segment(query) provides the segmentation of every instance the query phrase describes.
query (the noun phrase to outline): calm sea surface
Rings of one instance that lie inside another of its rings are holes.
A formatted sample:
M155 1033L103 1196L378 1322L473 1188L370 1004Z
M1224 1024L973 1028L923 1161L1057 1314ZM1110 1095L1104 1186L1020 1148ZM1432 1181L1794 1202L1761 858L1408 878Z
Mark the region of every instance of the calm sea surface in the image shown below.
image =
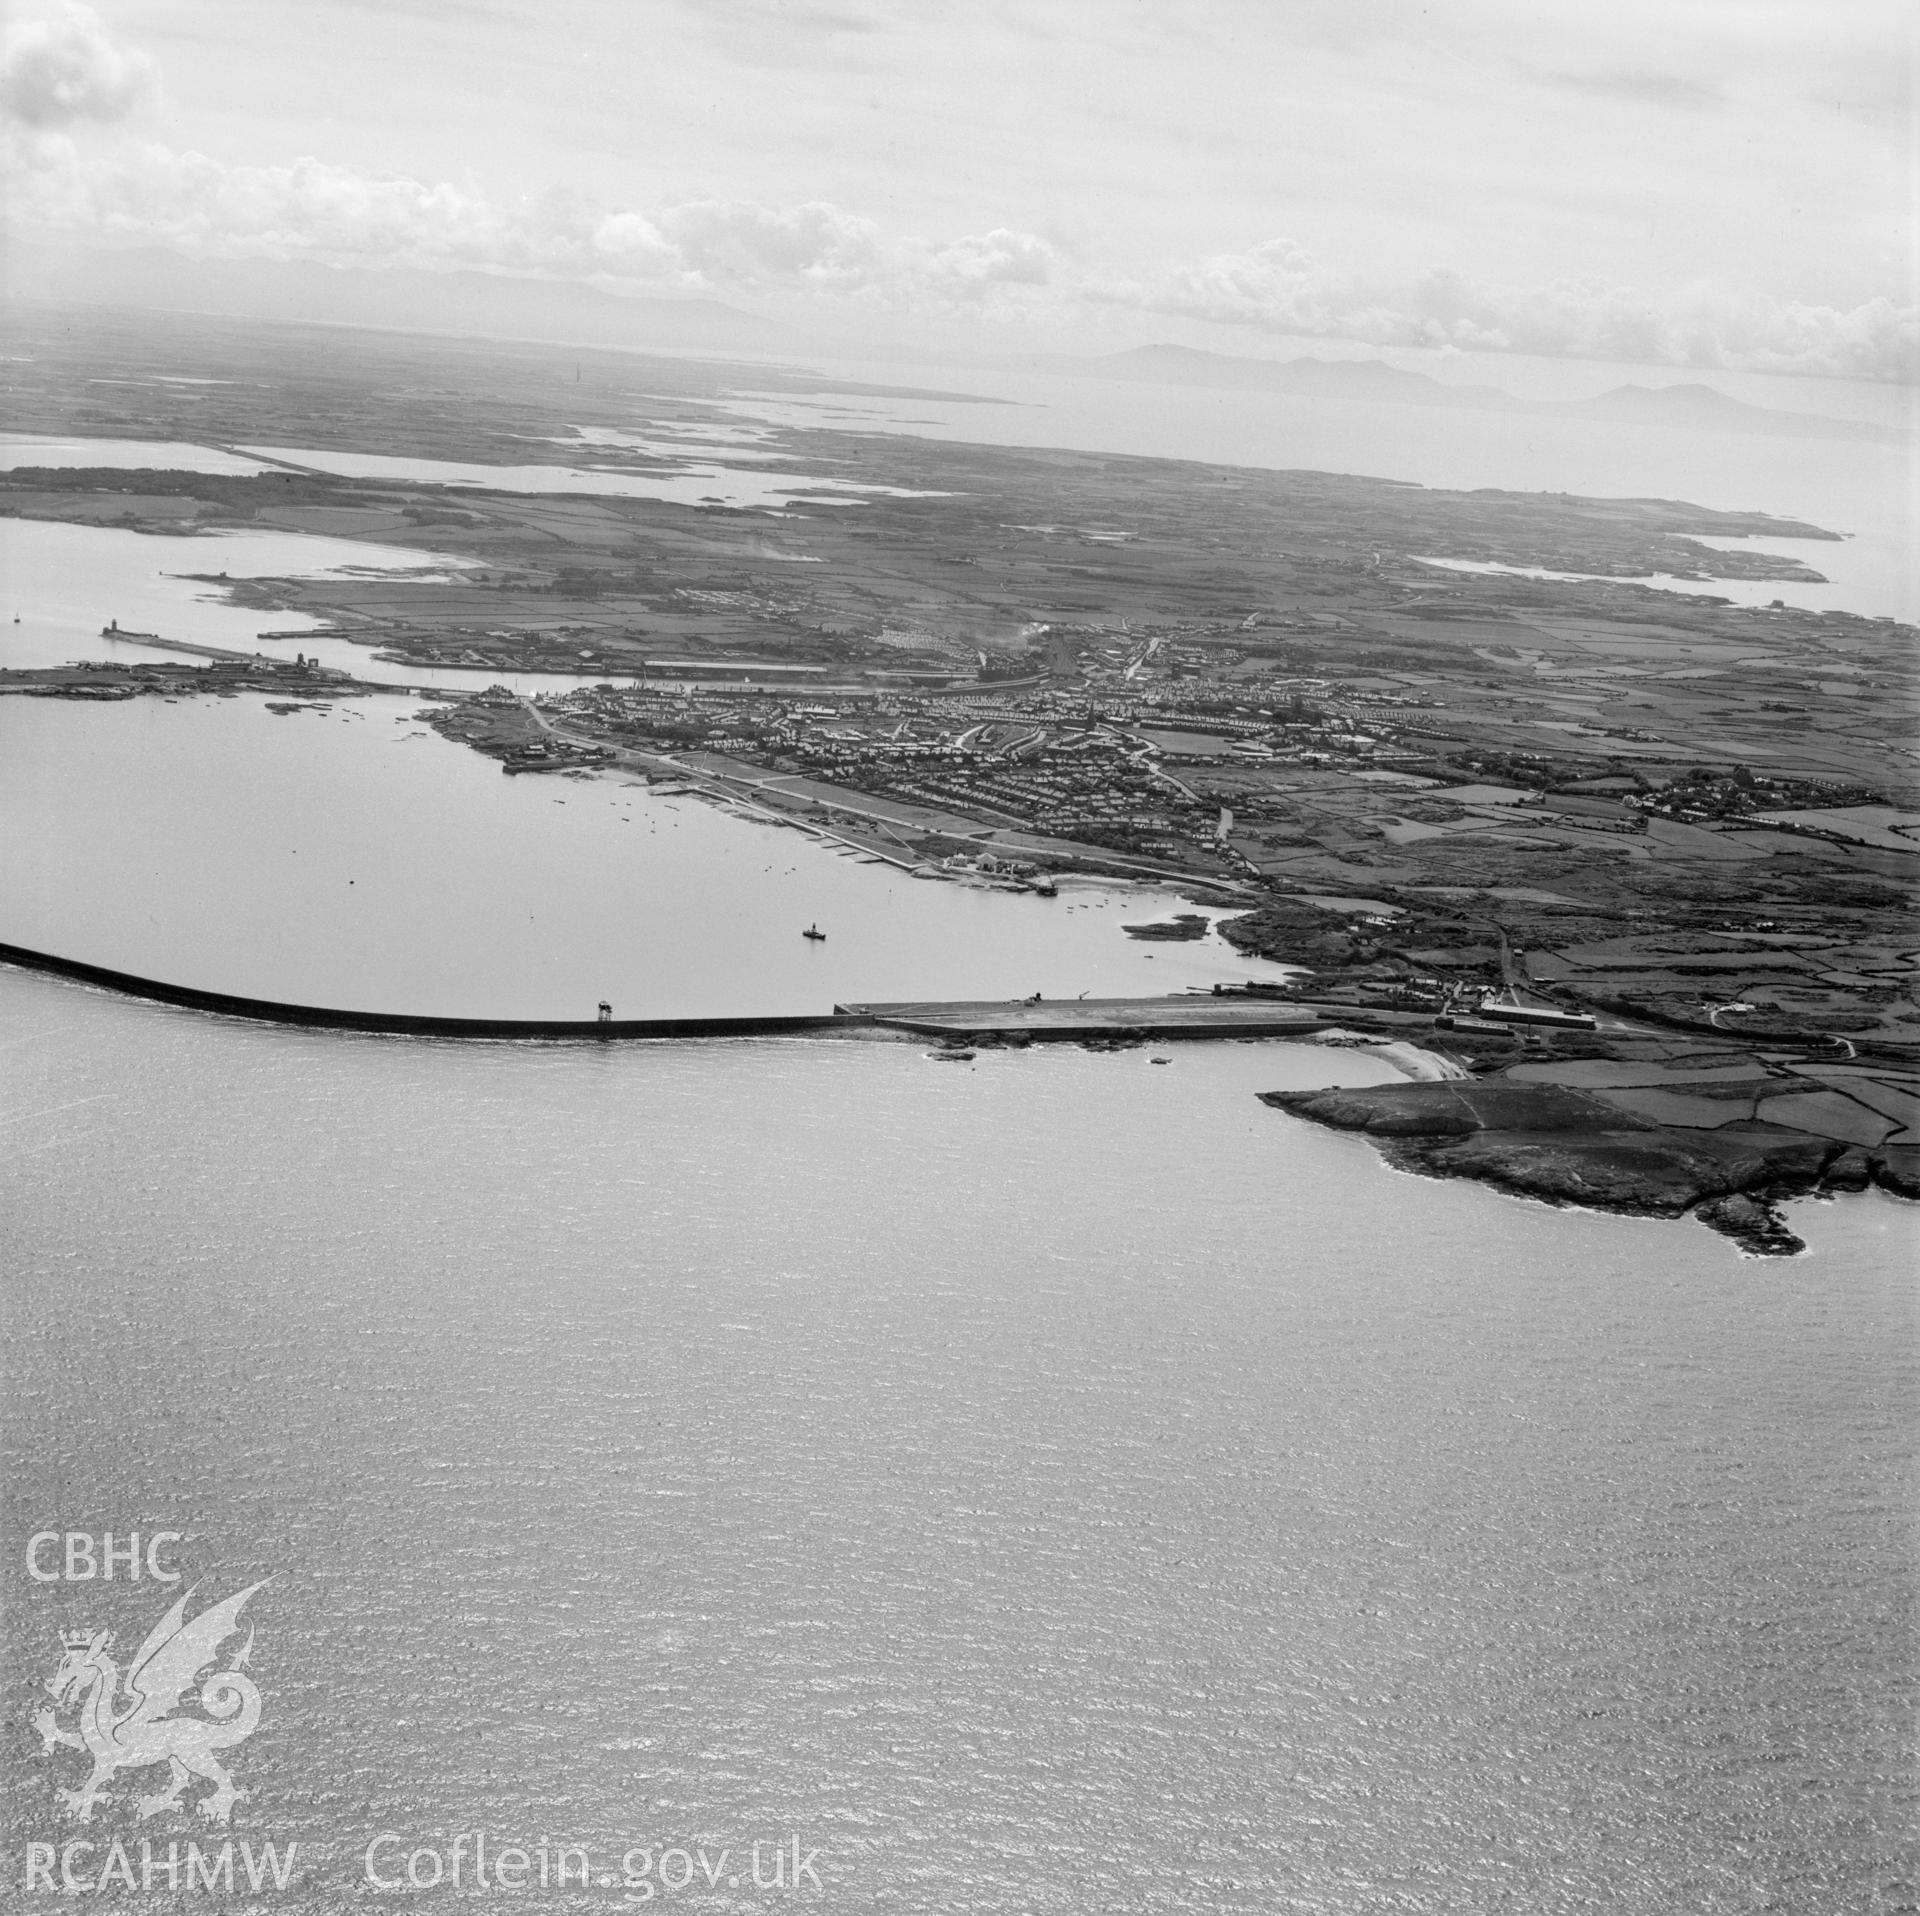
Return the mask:
M377 1869L480 1830L492 1845L578 1842L609 1875L628 1849L819 1849L820 1907L852 1911L1842 1911L1904 1907L1898 1848L1912 1761L1910 1218L1880 1197L1794 1207L1813 1256L1759 1265L1701 1229L1549 1211L1384 1171L1369 1148L1259 1107L1256 1089L1380 1074L1377 1061L1300 1046L1178 1047L1172 1065L1061 1048L936 1065L918 1047L829 1041L520 1048L328 1037L235 1025L0 973L7 1157L5 1862L67 1837L51 1792L80 1773L23 1729L72 1623L137 1642L172 1593L126 1582L30 1585L19 1566L34 1531L173 1530L198 1604L274 1574L249 1609L264 1725L231 1761L247 1788L230 1834L301 1844L296 1884L266 1907L357 1907L368 1843L392 1831ZM123 1797L86 1834L199 1840L208 1826L170 1813L138 1826ZM713 1910L784 1907L743 1875L687 1898ZM632 1891L596 1886L515 1906L614 1908Z
M34 1533L167 1532L197 1607L271 1575L247 1609L261 1728L232 1752L234 1843L300 1845L291 1883L235 1904L307 1910L471 1903L471 1846L581 1845L592 1882L518 1891L514 1907L941 1912L1842 1912L1913 1908L1915 1213L1877 1194L1792 1208L1811 1256L1755 1263L1701 1228L1560 1212L1386 1171L1370 1147L1267 1111L1258 1089L1384 1078L1369 1054L1278 1044L1018 1052L935 1064L918 1044L452 1045L250 1028L0 971L0 1609L6 1632L0 1880L19 1888L31 1844L89 1840L78 1877L219 1834L184 1808L136 1817L162 1773L122 1771L85 1832L56 1803L86 1767L30 1730L68 1627L110 1631L122 1666L177 1587L28 1577ZM0 937L124 968L280 998L438 1011L811 1011L848 997L1174 989L1255 970L1220 944L1144 947L1118 929L1175 901L1089 889L1049 902L916 882L784 832L608 781L518 779L423 732L399 697L280 719L242 699L98 706L0 699ZM71 630L196 601L134 534L120 575L51 568ZM822 1889L755 1889L775 1850L797 1840ZM159 1886L99 1893L114 1908L177 1909ZM466 1837L464 1886L427 1887ZM1823 514L1767 486L1737 503Z

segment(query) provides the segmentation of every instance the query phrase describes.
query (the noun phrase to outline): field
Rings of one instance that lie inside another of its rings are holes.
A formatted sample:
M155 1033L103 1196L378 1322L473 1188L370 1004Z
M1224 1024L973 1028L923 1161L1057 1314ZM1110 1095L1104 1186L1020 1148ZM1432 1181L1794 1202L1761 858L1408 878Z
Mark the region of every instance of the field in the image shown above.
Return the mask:
M1681 1125L1784 1121L1843 1147L1906 1147L1917 1101L1914 631L1890 622L1658 592L1633 576L1808 578L1798 561L1704 547L1700 537L1834 537L1820 527L1663 501L1441 491L1361 477L974 445L770 422L768 404L822 392L814 375L778 366L197 320L123 322L98 312L15 328L7 346L10 419L17 430L271 449L254 476L28 468L0 477L0 513L166 531L252 526L406 545L435 556L430 572L232 585L240 603L315 613L339 635L407 664L605 677L597 692L440 700L433 722L520 772L621 764L856 838L891 858L1033 882L1066 865L1179 874L1231 890L1255 909L1233 932L1248 950L1309 965L1320 1001L1436 1010L1498 985L1612 1018L1614 1038L1435 1037L1481 1071L1630 1065L1642 1115ZM329 471L365 459L553 469L509 490L432 473ZM1734 1107L1698 1081L1726 1064L1792 1079ZM1443 570L1433 557L1602 575L1585 583ZM16 690L80 689L69 674L13 675Z

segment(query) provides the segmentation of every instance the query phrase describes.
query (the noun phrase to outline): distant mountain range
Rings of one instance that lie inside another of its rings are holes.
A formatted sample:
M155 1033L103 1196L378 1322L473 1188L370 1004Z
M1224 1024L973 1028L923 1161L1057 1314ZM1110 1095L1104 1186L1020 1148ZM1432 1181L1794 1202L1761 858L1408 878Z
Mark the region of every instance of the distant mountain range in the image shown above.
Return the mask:
M577 282L539 280L472 271L436 272L412 268L344 268L303 261L192 259L164 248L68 251L15 241L7 247L5 297L10 304L107 306L599 347L755 353L840 350L827 341L804 341L772 321L718 300L617 296ZM1256 359L1158 343L1103 357L1032 355L993 363L1088 377L1251 391L1346 402L1501 412L1638 425L1896 443L1906 435L1879 425L1746 404L1699 382L1657 387L1625 385L1581 402L1530 402L1493 386L1451 384L1374 359Z
M477 272L432 272L408 268L342 269L309 262L191 259L165 249L74 252L17 244L8 248L8 300L37 304L116 305L247 318L331 323L413 332L471 335L600 347L765 350L777 345L781 331L770 321L715 300L624 297L577 283L516 278Z
M1330 361L1308 356L1284 361L1245 358L1169 344L1148 346L1098 358L1049 355L1022 362L1054 372L1164 384L1213 387L1343 401L1493 411L1618 423L1778 435L1892 442L1905 435L1875 424L1749 405L1698 382L1659 387L1624 385L1590 399L1568 402L1527 401L1488 385L1454 385L1374 359Z

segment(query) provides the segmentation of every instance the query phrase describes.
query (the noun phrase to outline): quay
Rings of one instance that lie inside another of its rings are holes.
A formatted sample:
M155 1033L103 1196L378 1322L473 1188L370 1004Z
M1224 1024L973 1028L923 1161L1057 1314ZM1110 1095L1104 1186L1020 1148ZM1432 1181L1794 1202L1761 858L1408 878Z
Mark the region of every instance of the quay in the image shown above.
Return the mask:
M208 661L215 665L239 666L258 672L322 682L332 686L402 694L423 689L358 679L342 668L325 666L298 653L292 660L255 651L250 653L200 642L167 638L158 634L119 627L116 620L100 630L101 639L127 642ZM138 671L140 662L103 661L114 669L125 672ZM74 668L83 671L91 669L90 662L81 662Z
M1307 1036L1337 1021L1327 1008L1257 999L1186 995L1173 997L1000 1001L853 1003L834 1006L839 1016L916 1035L948 1039L1059 1042L1139 1037L1177 1039Z
M283 663L258 652L248 653L198 642L166 638L154 633L118 627L116 621L102 628L99 636L110 641L122 641L217 662L237 663L255 667L273 667ZM326 669L316 668L316 677ZM329 675L341 677L347 676L336 672Z

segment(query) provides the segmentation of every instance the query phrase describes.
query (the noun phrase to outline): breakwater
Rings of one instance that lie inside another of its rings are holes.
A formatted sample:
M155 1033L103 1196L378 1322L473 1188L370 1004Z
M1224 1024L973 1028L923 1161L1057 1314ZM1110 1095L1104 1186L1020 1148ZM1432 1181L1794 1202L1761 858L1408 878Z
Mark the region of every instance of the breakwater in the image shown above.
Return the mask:
M842 1028L859 1021L832 1015L709 1017L632 1020L564 1020L456 1017L361 1011L319 1006L283 1004L149 979L0 942L0 963L58 976L154 1002L258 1022L378 1034L473 1039L619 1040L763 1036Z
M1418 1020L1399 1014L1206 995L1072 1000L954 1001L837 1004L828 1014L587 1020L484 1018L388 1013L278 1003L141 977L0 942L0 964L46 973L149 1001L258 1022L391 1035L471 1039L635 1040L740 1037L864 1030L950 1041L1025 1043L1309 1036L1336 1021L1365 1024L1390 1036Z

